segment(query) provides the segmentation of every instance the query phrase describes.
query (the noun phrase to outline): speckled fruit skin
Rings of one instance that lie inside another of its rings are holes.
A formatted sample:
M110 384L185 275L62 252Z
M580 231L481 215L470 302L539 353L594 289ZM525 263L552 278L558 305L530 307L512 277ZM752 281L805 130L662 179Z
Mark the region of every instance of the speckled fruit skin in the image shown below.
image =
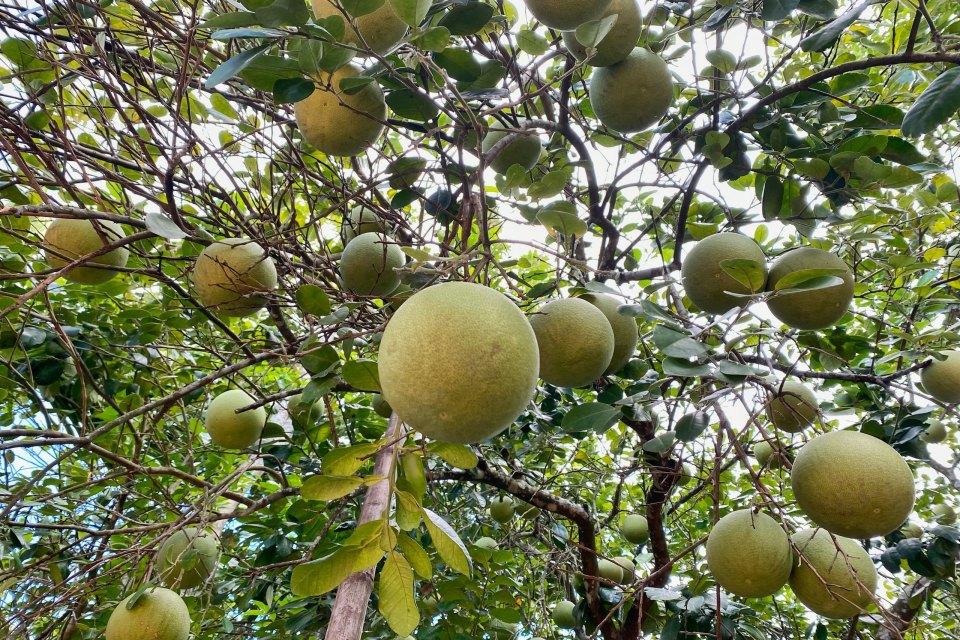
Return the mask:
M791 473L791 482L797 502L802 511L816 524L838 535L859 539L885 535L898 528L910 514L914 503L914 481L910 468L900 454L887 444L867 434L854 431L837 431L815 437L801 448L794 461Z
M596 52L586 63L592 66L599 67L610 66L624 60L635 47L642 30L642 22L638 5L636 0L613 0L599 19L612 15L618 16L613 26L607 34L596 46ZM562 35L564 44L570 53L579 60L585 60L588 50L577 40L575 31L565 31Z
M921 370L920 378L924 389L928 394L938 401L949 404L954 404L960 402L960 351L950 350L942 353L946 358L942 360L934 358L930 365Z
M646 49L637 47L622 61L612 66L595 69L590 80L590 102L596 116L604 125L621 133L630 133L642 131L654 125L666 114L674 99L672 77L668 67L662 58Z
M553 621L558 627L566 629L571 629L575 628L576 624L575 612L576 606L572 601L566 600L562 600L554 605L551 616Z
M513 518L515 511L515 504L511 498L498 498L491 501L489 509L491 518L497 522L502 523L508 522Z
M506 174L510 167L516 164L520 165L526 170L530 170L536 165L542 151L542 142L539 135L534 131L526 129L504 147L490 163L490 167L497 173ZM495 144L508 135L518 131L500 130L495 129L488 132L483 139L481 146L482 151L485 155Z
M53 269L61 269L75 259L91 253L124 237L124 233L121 227L112 221L102 220L97 221L101 233L109 240L106 244L91 220L71 219L56 219L48 226L44 236L45 254L46 260ZM119 272L107 269L80 266L73 269L64 275L65 279L76 283L96 285L104 283L116 276ZM90 260L90 264L120 267L126 266L130 252L124 247L120 247ZM55 253L73 259L69 260L58 257Z
M709 535L706 546L707 563L717 582L726 590L742 597L764 597L776 593L787 583L793 566L793 556L787 534L773 518L764 513L754 513L748 509L731 512L716 522Z
M209 245L199 255L190 276L197 296L202 305L223 316L244 316L254 313L266 304L266 297L262 295L275 289L278 282L276 269L273 261L257 243L245 238L227 238Z
M819 414L819 406L814 391L804 384L793 380L788 380L777 386L779 393L768 400L767 413L772 424L780 430L791 433L798 433L813 423Z
M649 525L646 517L638 514L632 514L625 517L621 529L621 533L625 540L634 544L643 544L649 539Z
M305 99L294 104L294 112L298 126L304 139L324 154L336 156L350 156L359 154L374 144L382 133L386 116L386 104L378 83L370 83L354 94L345 94L339 86L342 79L358 75L361 69L351 63L335 71L332 75L324 75L313 93Z
M342 253L339 268L343 284L351 292L361 295L383 296L393 292L400 284L400 275L396 270L404 265L405 255L399 245L392 239L382 234L374 233L364 233L354 238L347 244Z
M618 556L612 559L613 563L621 568L621 584L628 584L634 581L636 577L636 565L630 557L624 556Z
M571 298L551 301L530 317L530 323L536 335L540 353L540 376L545 382L564 387L578 387L590 384L602 375L610 363L614 350L614 335L610 323L598 308L583 299Z
M792 535L791 540L796 548L795 564L789 583L796 596L810 610L825 617L835 619L849 618L863 612L870 604L877 585L878 577L874 564L865 550L854 540L842 537L832 537L825 529L804 529Z
M766 258L761 248L750 238L738 233L726 232L712 235L698 242L686 255L682 263L681 273L683 285L687 295L697 307L708 313L721 314L743 304L746 299L728 295L726 291L743 294L754 293L748 288L725 272L721 266L722 261L730 259L752 260L760 264L766 277Z
M146 590L132 610L128 610L126 605L132 595L121 601L110 615L105 631L105 640L188 640L191 624L189 611L185 603L176 592L160 587L156 587Z
M462 282L447 282L423 289L412 296L395 312L383 334L379 351L379 376L383 395L403 422L429 437L452 443L476 443L498 434L513 422L528 405L534 394L539 368L539 354L535 336L524 314L501 293L479 284Z
M598 575L603 578L611 582L619 584L623 581L623 568L610 560L604 559L598 559Z
M366 233L385 233L387 230L387 225L377 212L362 205L358 205L351 208L349 212L343 219L341 227L341 237L345 244L357 236Z
M345 13L329 0L312 0L312 6L315 15L319 20L336 14L344 20L345 35L342 41L357 48L362 56L368 49L380 55L385 54L397 46L406 35L408 27L395 12L391 2L386 1L370 13L357 17Z
M920 435L920 439L924 442L931 444L942 443L947 437L947 429L945 424L939 419L932 418L927 421L927 427L924 432Z
M791 327L799 329L820 329L832 326L842 318L852 302L854 290L854 281L852 272L843 260L834 254L812 247L801 247L789 251L780 256L771 266L766 287L768 291L773 291L778 281L789 273L810 269L845 269L844 273L837 276L844 282L834 287L774 296L768 300L768 308L779 320Z
M526 0L526 6L536 19L549 28L560 30L574 30L583 23L598 19L602 16L604 11L610 5L610 0Z
M237 389L232 389L217 395L210 404L205 419L206 429L214 443L227 449L243 449L253 446L259 439L266 421L266 411L262 406L237 414L236 410L254 403L255 399L244 391Z
M614 350L611 360L604 373L608 375L616 373L625 366L635 352L639 337L639 331L635 318L618 313L618 309L621 305L617 298L606 294L598 293L590 293L581 297L597 307L604 315L610 323L614 336Z
M211 574L215 571L220 551L219 542L216 536L211 533L202 532L191 526L172 533L158 549L156 561L156 570L166 586L176 589L184 589L196 587L205 583Z

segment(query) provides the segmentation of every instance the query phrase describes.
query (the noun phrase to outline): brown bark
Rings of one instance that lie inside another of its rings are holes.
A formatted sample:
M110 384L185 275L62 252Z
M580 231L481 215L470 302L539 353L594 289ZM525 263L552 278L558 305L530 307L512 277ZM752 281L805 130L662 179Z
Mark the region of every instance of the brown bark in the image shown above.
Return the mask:
M876 640L903 640L905 633L922 606L925 599L935 587L934 583L928 578L921 578L912 584L906 587L897 599L883 615L883 619Z

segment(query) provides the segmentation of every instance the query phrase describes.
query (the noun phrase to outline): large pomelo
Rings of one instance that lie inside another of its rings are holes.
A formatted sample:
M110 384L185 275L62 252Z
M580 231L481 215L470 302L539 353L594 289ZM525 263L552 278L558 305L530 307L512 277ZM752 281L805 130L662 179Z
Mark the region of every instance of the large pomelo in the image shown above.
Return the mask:
M362 56L368 50L380 55L386 54L399 44L407 33L408 27L397 14L393 7L393 3L387 0L372 12L356 17L346 13L330 0L311 0L315 16L320 20L335 15L344 20L344 37L342 41L357 48Z
M590 80L590 102L596 116L604 125L622 133L631 133L644 130L655 124L666 114L674 99L672 77L666 63L656 54L646 49L638 47L619 63L594 70Z
M681 273L684 290L693 303L702 310L709 313L721 314L743 304L746 299L733 296L725 292L749 294L754 292L724 270L720 263L727 260L746 260L758 263L763 275L757 285L757 291L762 290L766 277L766 267L765 256L761 248L750 238L739 233L727 232L712 235L698 242L686 255L682 263Z
M185 603L176 592L162 587L153 587L141 594L134 605L128 609L127 605L134 594L121 601L110 615L105 631L105 640L188 640L191 624L189 611Z
M268 256L260 245L246 238L229 238L209 244L200 254L196 260L191 277L199 301L206 307L224 316L244 316L255 312L267 304L265 294L275 289L278 283L277 273L273 260Z
M854 281L852 272L843 260L834 254L812 247L801 247L789 251L780 256L771 266L767 284L767 291L774 291L778 282L789 274L801 271L826 269L835 270L842 283L826 288L803 291L781 295L775 295L768 300L768 308L779 320L791 327L801 329L821 329L831 326L840 320L852 302L854 290Z
M505 175L512 165L520 165L526 170L532 169L537 163L542 151L542 142L537 132L529 129L515 130L510 130L502 129L491 129L484 137L481 146L482 153L486 154L501 140L508 135L518 134L504 146L491 161L489 166L497 173Z
M943 353L944 359L932 359L931 364L921 370L920 375L924 390L935 399L943 403L952 404L960 402L960 351L952 350Z
M627 541L636 544L643 544L649 539L649 525L646 517L638 514L632 514L626 516L623 521L621 528L621 534Z
M812 611L827 618L839 619L848 618L862 613L871 602L877 585L878 577L875 566L867 553L855 540L831 535L827 530L807 528L797 532L791 538L797 552L794 568L789 581L791 588L803 604Z
M612 15L618 16L611 29L595 47L594 55L587 60L587 64L596 67L610 66L624 60L635 47L643 27L637 0L612 0L600 18L601 20ZM577 39L575 31L567 31L562 34L564 44L572 55L579 60L584 60L589 50Z
M238 413L237 410L255 403L256 399L240 389L232 389L217 395L210 404L205 417L205 426L213 442L220 446L231 449L243 449L253 446L260 438L267 417L266 410L261 406Z
M601 293L590 293L581 297L595 306L602 312L609 322L613 331L614 339L614 350L609 364L604 372L606 374L614 374L624 367L635 352L639 337L639 332L636 320L632 317L619 313L620 302L613 296Z
M767 405L767 411L769 419L777 428L790 433L796 433L811 425L819 414L819 406L815 393L805 384L792 380L787 380L777 386L778 393L769 397Z
M727 514L716 523L709 534L706 547L708 565L716 580L724 589L742 597L764 597L775 593L787 583L793 566L793 556L787 534L773 518L763 512L755 513L748 508Z
M534 333L522 312L501 293L479 284L463 282L447 282L423 289L412 296L396 311L384 331L379 350L379 375L383 395L402 421L429 437L453 443L475 443L496 435L512 423L528 405L535 390L539 367L538 349Z
M571 298L549 302L530 318L530 323L536 335L540 353L540 377L548 383L565 387L577 387L587 385L603 375L612 358L614 349L614 335L610 323L597 307L582 299Z
M60 269L76 259L94 252L123 238L125 234L119 224L106 220L97 220L96 224L90 220L80 219L56 219L47 228L44 235L45 258L52 268ZM73 269L64 275L66 279L77 283L97 285L107 282L119 273L111 269L86 266L81 266ZM130 252L124 247L118 247L104 254L91 259L87 263L109 267L126 267Z
M551 29L564 30L573 30L585 22L599 19L612 0L526 0L527 7L537 20Z
M339 268L344 286L350 291L359 295L384 296L395 290L400 285L400 275L396 270L404 265L405 255L399 245L392 239L382 234L370 232L358 235L347 244L342 253Z
M216 569L220 548L219 542L215 534L203 532L193 527L186 527L171 534L158 549L156 564L157 573L167 586L177 589L192 588L203 584Z
M359 67L349 64L338 69L332 74L325 74L319 78L319 84L310 96L294 104L294 112L298 126L304 139L323 153L335 156L350 156L359 154L374 144L382 132L386 116L386 105L382 91L376 82L368 84L355 93L346 93L339 86L343 79L359 75L361 71Z

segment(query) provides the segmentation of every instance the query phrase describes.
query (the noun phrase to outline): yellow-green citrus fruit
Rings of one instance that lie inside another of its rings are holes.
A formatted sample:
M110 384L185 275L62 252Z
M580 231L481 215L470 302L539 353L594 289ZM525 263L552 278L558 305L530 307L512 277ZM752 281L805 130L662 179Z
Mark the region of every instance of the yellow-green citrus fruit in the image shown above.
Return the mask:
M864 612L871 602L877 585L878 577L874 564L865 550L854 540L838 536L831 536L827 530L807 528L795 533L791 538L797 552L794 568L789 583L797 598L810 610L824 617L836 619L849 618Z
M658 122L667 112L673 101L673 82L669 69L663 59L649 50L637 47L624 60L612 66L595 69L590 80L590 102L596 116L604 125L621 133L630 133L644 130Z
M394 10L392 2L386 1L373 11L358 17L351 16L340 9L330 0L311 0L315 16L320 19L335 15L341 17L345 24L345 34L343 42L354 46L362 53L368 50L381 55L386 54L402 41L407 32L407 26Z
M682 264L681 273L684 290L693 303L702 310L709 313L721 314L743 304L746 299L728 295L726 291L742 294L754 293L749 288L731 276L722 268L721 263L726 260L749 260L757 263L763 274L757 285L758 289L762 289L766 276L765 256L761 248L751 238L738 233L729 232L714 234L698 242L686 255Z
M768 467L772 469L782 468L784 454L782 446L778 442L776 450L771 444L766 441L761 441L753 446L753 453L759 464L763 467Z
M914 503L914 480L910 468L902 457L888 444L868 434L854 431L837 431L815 437L801 448L792 467L791 482L798 505L813 522L835 534L859 539L885 535L897 529L909 515Z
M611 29L595 47L594 55L587 60L588 64L598 68L615 64L626 58L635 47L642 30L642 24L637 0L613 0L599 19L614 15L618 16ZM577 40L575 31L565 31L562 35L564 44L570 53L579 60L587 58L587 48Z
M386 105L381 89L376 82L368 84L355 93L347 94L340 89L341 80L359 75L361 69L349 63L332 74L324 75L313 93L305 99L294 104L294 111L298 127L306 140L323 153L335 156L346 156L357 155L374 144L382 132L386 115ZM385 2L383 6L389 6L390 2Z
M512 519L515 511L515 502L510 498L504 497L502 498L497 498L491 501L489 509L490 514L493 519L498 522L503 523L507 522Z
M342 281L345 287L352 292L361 295L383 296L391 293L400 283L400 275L396 270L404 265L405 255L399 245L392 239L382 234L374 233L365 233L355 237L347 244L342 253L339 268Z
M343 218L341 229L341 237L345 243L348 242L357 236L366 233L385 233L387 229L386 221L375 211L363 205L358 205L351 208L348 214Z
M215 570L220 550L218 538L213 534L200 531L192 527L188 527L175 532L166 539L157 551L156 571L166 585L175 589L193 588L205 583Z
M243 390L233 389L224 392L215 397L208 408L205 421L206 429L214 443L225 448L234 449L243 449L253 446L259 439L267 418L266 410L261 406L238 413L236 411L257 401Z
M941 420L933 418L927 421L927 428L920 434L920 439L924 442L933 444L943 442L947 437L947 432L945 424Z
M619 565L610 560L604 559L598 559L598 575L602 578L614 583L621 583L623 580L623 568Z
M146 589L131 610L126 607L132 595L120 602L110 615L105 631L105 640L188 640L191 623L189 611L185 603L176 592L160 587Z
M576 620L575 613L576 605L572 601L566 600L562 600L554 605L551 616L553 621L558 627L566 629L571 629L576 627Z
M273 261L257 243L245 238L228 238L211 244L202 251L195 262L191 277L198 298L202 305L224 316L242 316L251 314L263 307L267 301L265 294L275 289L278 282L276 269Z
M475 443L500 433L520 415L533 397L539 370L539 354L535 336L524 314L503 294L479 284L463 282L446 282L423 289L412 296L396 311L384 331L379 348L379 376L383 396L405 423L429 437L442 441L458 443Z
M617 372L624 367L635 352L639 336L638 326L634 318L619 313L620 302L613 296L600 293L590 293L581 297L595 306L604 314L611 326L614 337L614 348L612 358L604 373L609 375Z
M951 525L957 522L957 513L953 508L946 504L934 504L931 509L934 515L934 518L937 523L943 525Z
M95 225L91 220L75 219L56 219L47 227L44 238L46 260L53 269L60 269L76 259L101 249L123 238L125 234L120 226L112 221L98 220ZM81 266L73 269L63 276L68 280L83 284L101 284L113 278L118 272L110 269L95 267ZM124 247L119 247L89 260L89 264L102 265L108 267L126 267L130 252Z
M923 529L918 523L907 522L900 529L900 531L905 538L921 538L923 535Z
M812 247L801 247L789 251L780 256L771 266L767 284L767 291L774 291L777 284L781 279L789 274L804 270L823 269L831 269L842 270L836 275L844 282L835 286L774 296L768 300L768 306L773 315L790 327L801 329L821 329L831 326L840 320L852 302L854 290L854 280L852 272L843 260L834 254Z
M374 394L372 402L372 406L375 412L382 417L386 418L390 418L392 413L392 409L388 403L383 398L381 394Z
M952 350L943 353L944 359L932 359L931 364L921 370L920 375L924 390L933 398L944 403L952 404L960 402L960 351Z
M484 549L492 550L497 549L499 545L496 540L486 536L480 538L474 542L474 546Z
M521 131L500 129L489 130L483 139L481 147L483 153L487 154L494 145L509 134L518 133L514 138L503 147L489 165L496 173L505 174L512 165L520 165L526 170L530 170L536 165L542 150L542 141L536 131L525 129Z
M625 517L621 528L621 533L625 540L634 544L643 544L649 539L649 527L647 519L644 515L632 514Z
M799 382L791 380L785 380L781 385L777 385L778 393L768 400L767 409L768 416L773 425L779 429L791 433L797 433L813 423L819 413L819 406L814 391L807 386Z
M530 323L536 335L540 357L540 377L548 383L565 387L577 387L587 385L603 375L612 358L614 349L614 334L610 323L599 309L583 299L571 298L549 302L530 318Z
M755 513L748 508L727 514L716 523L709 534L706 546L707 563L718 584L726 590L742 597L764 597L775 593L787 583L793 566L793 556L787 534L773 518L763 512Z
M526 6L536 19L549 28L560 30L574 30L583 23L599 19L611 0L526 0Z
M612 562L621 568L621 577L620 583L623 584L632 583L636 576L636 565L630 557L624 556L619 556L612 559Z

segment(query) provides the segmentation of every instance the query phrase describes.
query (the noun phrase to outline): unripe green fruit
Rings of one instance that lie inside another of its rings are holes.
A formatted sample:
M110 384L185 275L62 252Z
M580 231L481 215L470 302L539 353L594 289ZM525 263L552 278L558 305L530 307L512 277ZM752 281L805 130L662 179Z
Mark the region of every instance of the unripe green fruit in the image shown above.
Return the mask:
M361 69L349 63L329 75L322 75L320 84L310 96L294 104L294 111L298 127L304 139L324 154L336 156L350 156L359 154L374 144L382 132L386 115L386 104L378 83L370 83L355 93L347 94L340 89L341 80L359 75ZM385 2L383 7L389 7L391 3Z
M615 64L626 58L635 47L642 30L642 23L637 0L613 0L599 19L601 20L612 15L618 15L610 31L595 46L596 52L586 61L590 66L603 67ZM563 36L563 43L571 54L580 61L587 57L587 48L577 40L575 31L564 31Z
M612 562L621 568L621 584L628 584L634 581L636 574L636 565L630 557L624 556L620 556L613 558Z
M372 406L375 412L382 417L390 419L392 413L392 409L388 403L383 398L381 394L374 394L372 401Z
M923 442L933 444L943 442L947 437L947 430L945 425L941 420L933 418L927 421L927 427L924 432L921 433L920 438Z
M616 373L624 367L635 352L639 337L639 331L635 318L618 313L620 302L611 295L599 293L589 293L581 297L595 306L604 314L611 326L614 337L614 349L610 362L604 372L607 376Z
M244 238L227 238L209 245L200 254L196 260L191 276L197 297L202 305L224 316L244 316L256 312L268 302L265 294L275 289L278 283L277 272L273 261L256 242Z
M383 395L403 421L426 436L447 442L476 443L498 434L513 422L526 408L534 394L539 367L538 349L534 333L522 312L503 294L482 285L463 282L446 282L423 289L412 296L393 315L383 334L379 351L379 375Z
M853 431L837 431L815 437L801 448L792 467L791 482L798 505L813 522L835 534L859 539L885 535L897 529L910 514L914 503L914 481L910 468L901 456L886 443L865 433Z
M537 339L540 358L540 376L545 382L564 387L578 387L587 385L602 376L611 361L614 350L614 334L610 323L598 308L583 299L571 298L549 302L529 319Z
M825 529L803 529L790 537L797 551L794 569L789 580L790 585L799 600L812 611L824 617L835 619L849 618L863 612L870 604L877 586L878 576L873 563L866 551L854 540L838 536L833 538Z
M192 526L177 531L168 537L158 549L156 565L157 573L166 585L175 589L184 589L196 587L205 583L215 571L220 551L219 541L214 534L202 532Z
M47 227L44 237L45 254L46 260L53 269L60 269L76 259L101 249L122 239L125 235L120 225L108 220L96 220L96 228L92 220L74 219L56 219ZM120 273L110 269L80 265L64 275L66 279L78 283L95 285L105 283ZM119 247L89 260L88 264L103 265L109 267L125 267L128 261L129 251L124 247Z
M783 467L783 459L785 455L782 444L778 442L776 448L766 441L761 441L753 446L753 453L759 464L763 467L767 467L771 469L777 469Z
M259 439L267 418L266 410L262 406L239 413L235 411L257 401L243 390L233 389L223 392L214 398L207 411L205 425L212 441L219 446L230 449L243 449L253 446Z
M400 285L400 275L396 270L404 266L405 255L399 245L392 239L382 234L374 233L364 233L352 239L346 246L341 255L339 268L342 281L345 287L352 292L360 295L381 296L389 294Z
M709 534L706 546L707 563L718 584L731 593L744 597L763 597L774 594L785 585L790 576L793 564L793 555L787 535L778 523L766 513L755 513L748 508L727 514L716 523Z
M602 578L614 583L621 583L623 580L623 568L618 564L606 559L598 559L598 575Z
M330 0L312 0L313 11L317 18L321 19L334 15L341 17L345 24L344 43L356 47L362 56L368 50L381 55L385 54L401 43L409 28L397 14L391 2L384 2L375 10L362 16L356 17L344 12Z
M765 255L760 247L750 238L741 234L731 232L714 234L698 242L686 255L682 263L681 273L684 290L693 303L702 310L709 313L721 314L743 304L746 299L728 295L727 291L742 294L749 294L754 292L726 272L720 264L727 260L749 260L760 264L763 275L757 289L762 289L766 276Z
M931 364L921 370L920 375L924 390L933 398L943 403L952 404L960 402L960 351L952 350L943 353L944 359L932 359Z
M345 244L360 234L370 233L385 233L387 229L386 221L375 211L363 205L359 205L351 208L348 214L343 219L341 227L341 237Z
M774 291L777 283L788 274L803 270L820 269L838 269L843 271L837 275L843 282L833 287L804 291L782 295L778 294L768 300L768 306L773 315L790 327L801 329L822 329L833 325L841 319L853 301L854 283L853 275L846 263L836 255L820 249L809 247L801 247L789 251L780 256L771 266L767 284L767 291Z
M568 600L562 600L554 605L551 616L553 621L558 627L566 629L572 629L576 627L576 619L575 614L576 604Z
M900 530L904 538L921 538L924 532L922 527L918 524L909 522L901 526Z
M597 117L604 125L621 133L631 133L644 130L657 123L667 112L673 101L673 81L669 69L663 59L646 49L637 47L625 59L614 65L597 69L593 72L590 82L590 102Z
M528 129L524 129L501 149L497 155L488 165L497 173L506 174L510 167L516 164L521 166L526 170L530 170L536 165L542 151L542 141L536 131ZM514 130L492 129L483 138L481 149L484 154L488 153L496 143L508 135L518 132Z
M611 0L526 0L527 7L537 20L551 29L564 30L574 30L583 23L599 19L609 4Z
M515 509L515 504L513 500L508 497L498 498L491 501L489 508L489 512L492 519L500 523L505 523L511 520L514 515Z
M767 409L768 416L772 424L779 429L791 433L797 433L813 423L819 413L819 406L814 391L802 383L792 380L785 380L778 388L779 393L768 400Z
M632 514L625 517L621 529L622 536L629 542L636 544L643 544L649 539L649 525L646 517L642 515Z
M934 515L934 518L937 523L943 525L953 525L957 520L957 513L953 508L946 504L934 504L931 509Z
M129 596L118 604L111 614L104 633L106 640L187 640L190 632L191 623L189 610L178 594L166 588L156 587L145 591L131 610L127 608L127 603L133 595Z

